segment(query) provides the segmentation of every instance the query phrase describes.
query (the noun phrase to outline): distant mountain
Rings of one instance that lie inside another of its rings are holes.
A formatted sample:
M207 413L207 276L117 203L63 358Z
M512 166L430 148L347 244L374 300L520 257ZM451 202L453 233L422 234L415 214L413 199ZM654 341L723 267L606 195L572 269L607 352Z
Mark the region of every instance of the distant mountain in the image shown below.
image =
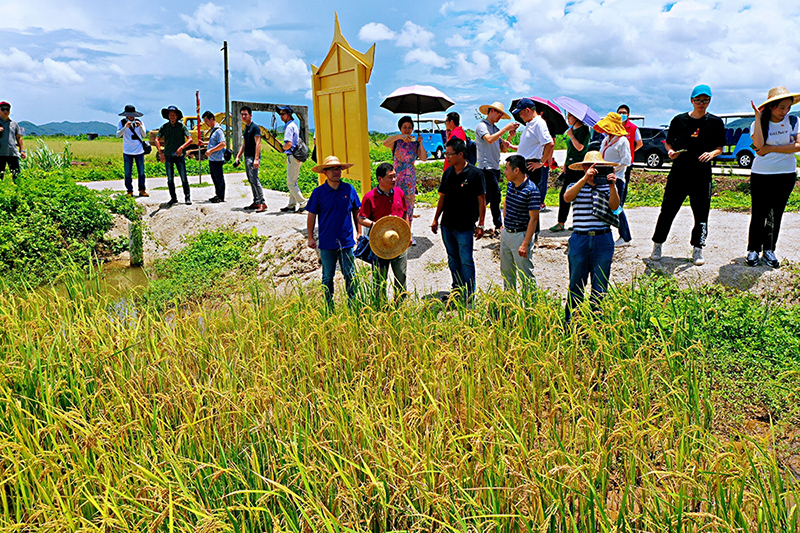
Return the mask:
M76 135L94 133L103 136L116 134L116 126L106 123L96 121L86 122L53 122L41 125L36 125L27 121L23 121L18 123L24 131L26 135L40 136L59 135Z

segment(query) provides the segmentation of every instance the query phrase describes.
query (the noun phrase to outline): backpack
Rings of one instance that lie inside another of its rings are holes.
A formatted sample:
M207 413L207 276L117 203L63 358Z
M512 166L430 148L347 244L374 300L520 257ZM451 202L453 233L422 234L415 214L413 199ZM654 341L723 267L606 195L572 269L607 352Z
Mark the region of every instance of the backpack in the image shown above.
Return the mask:
M789 115L790 125L790 126L793 131L798 122L798 117L795 115Z
M477 162L477 144L471 139L467 135L466 146L466 159L470 164L475 165Z

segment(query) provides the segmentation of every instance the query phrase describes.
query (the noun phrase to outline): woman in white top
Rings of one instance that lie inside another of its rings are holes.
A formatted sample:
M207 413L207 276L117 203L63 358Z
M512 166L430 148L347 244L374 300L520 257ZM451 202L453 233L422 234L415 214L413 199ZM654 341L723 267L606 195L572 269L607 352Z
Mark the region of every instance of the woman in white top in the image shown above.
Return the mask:
M761 259L765 264L773 268L780 268L780 263L774 252L779 233L783 213L797 178L795 153L800 152L800 140L798 136L798 118L789 114L791 106L800 102L800 93L791 93L784 87L776 87L769 90L768 99L758 107L751 101L756 118L751 128L751 137L757 154L751 167L751 221L749 229L747 264L755 267L759 261L759 252L763 252Z
M611 111L594 126L595 130L606 135L601 143L600 152L603 160L615 163L614 172L616 179L615 184L621 202L616 212L619 217L619 237L615 242L615 246L629 246L632 238L628 222L623 209L624 204L627 194L627 184L625 179L627 167L631 165L632 160L630 148L630 143L627 139L627 131L624 126L620 115Z

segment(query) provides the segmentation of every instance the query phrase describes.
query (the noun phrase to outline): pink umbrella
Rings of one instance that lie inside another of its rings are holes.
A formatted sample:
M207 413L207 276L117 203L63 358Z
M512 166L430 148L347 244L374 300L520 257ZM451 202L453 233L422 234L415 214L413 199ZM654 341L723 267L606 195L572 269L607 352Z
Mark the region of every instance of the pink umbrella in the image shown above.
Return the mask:
M543 98L534 96L529 98L534 101L545 105L543 117L548 126L548 130L552 136L563 134L567 130L568 126L561 110L555 103ZM515 109L520 99L514 99L511 104L511 110ZM522 123L518 113L513 115L516 120Z

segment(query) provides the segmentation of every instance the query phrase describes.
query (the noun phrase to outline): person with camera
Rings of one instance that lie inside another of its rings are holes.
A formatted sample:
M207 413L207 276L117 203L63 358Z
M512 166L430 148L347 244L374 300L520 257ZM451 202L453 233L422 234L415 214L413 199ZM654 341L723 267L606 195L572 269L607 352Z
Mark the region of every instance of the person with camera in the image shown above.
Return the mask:
M302 161L295 157L295 151L298 147L301 140L298 126L293 117L293 108L289 106L278 106L279 117L285 122L283 150L287 157L287 185L289 192L289 201L288 205L280 209L281 212L287 212L302 213L305 209L307 201L304 197L298 185L299 175Z
M0 104L0 179L2 179L5 173L6 165L10 170L15 180L20 171L19 158L26 159L26 153L23 147L22 130L15 120L10 119L10 114L11 104L3 100Z
M619 114L610 112L594 126L594 130L605 135L600 147L600 153L603 159L614 163L615 184L620 200L618 211L619 223L619 238L615 242L616 247L630 246L632 238L628 222L623 208L627 193L627 170L632 166L632 153L627 136L628 132Z
M207 146L206 155L209 162L209 168L211 176L215 189L215 196L208 200L211 203L219 203L224 202L225 194L225 184L223 168L225 160L226 141L222 128L217 125L214 114L207 110L203 113L202 118L204 123L210 132L208 142L199 139L198 143L200 147Z
M584 171L583 177L565 191L564 200L573 204L573 232L568 242L569 289L565 311L566 323L570 322L573 309L583 301L585 287L591 274L591 293L590 300L593 307L597 306L607 291L614 250L614 243L609 222L600 218L603 214L608 215L620 206L620 198L615 184L617 177L613 171L614 163L603 159L599 151L589 151L583 161L570 165L570 169Z
M144 159L145 155L145 127L140 118L144 115L137 111L133 105L126 105L124 111L118 115L124 117L118 124L116 136L123 138L124 180L128 196L133 196L132 169L135 161L138 175L138 188L140 197L146 197L150 195L146 192Z
M165 167L167 178L170 199L167 205L171 206L177 204L176 190L174 180L174 173L177 168L181 181L186 205L191 205L190 189L186 169L185 156L183 152L192 142L189 130L181 120L183 116L182 112L175 106L170 106L161 110L162 117L168 120L159 130L155 142L160 159L165 162ZM162 139L165 144L162 151Z

